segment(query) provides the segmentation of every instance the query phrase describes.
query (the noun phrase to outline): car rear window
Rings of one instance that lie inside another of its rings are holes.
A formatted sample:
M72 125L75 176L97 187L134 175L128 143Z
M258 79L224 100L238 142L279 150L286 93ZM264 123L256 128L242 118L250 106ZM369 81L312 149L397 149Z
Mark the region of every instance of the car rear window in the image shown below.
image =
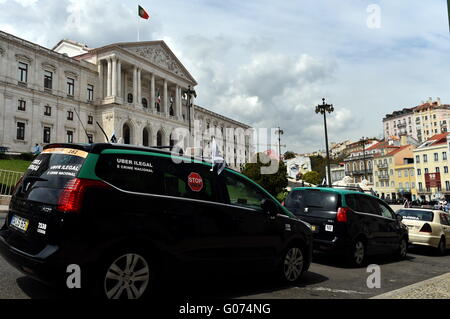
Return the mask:
M434 217L434 213L432 211L418 210L399 210L397 213L403 217L404 219L415 220L426 221L430 222L433 221Z
M339 202L339 198L338 194L324 191L308 190L295 190L291 191L285 201L285 206L294 212L303 212L305 208L315 208L320 210L333 211L337 211L338 206Z
M16 196L30 200L48 203L49 204L56 204L58 197L58 191L62 189L68 181L78 176L78 174L88 154L88 153L82 150L67 148L50 148L45 150L34 159L24 174L22 186L16 190Z

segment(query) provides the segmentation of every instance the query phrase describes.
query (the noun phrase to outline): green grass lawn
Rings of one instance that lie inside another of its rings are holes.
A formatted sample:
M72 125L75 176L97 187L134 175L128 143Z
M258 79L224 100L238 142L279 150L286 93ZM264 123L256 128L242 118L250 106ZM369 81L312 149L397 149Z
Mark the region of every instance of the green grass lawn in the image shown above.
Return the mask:
M0 159L0 170L8 170L12 171L23 172L27 169L31 162L31 161L20 160L12 159Z

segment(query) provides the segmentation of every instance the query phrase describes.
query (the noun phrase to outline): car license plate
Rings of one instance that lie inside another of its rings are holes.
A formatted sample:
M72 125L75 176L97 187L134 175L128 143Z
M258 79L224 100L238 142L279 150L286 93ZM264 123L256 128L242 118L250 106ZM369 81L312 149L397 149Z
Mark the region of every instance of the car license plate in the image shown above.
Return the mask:
M10 225L13 226L13 227L25 232L27 231L29 225L29 221L27 219L14 215L13 214Z
M329 232L333 232L333 227L334 229L333 225L327 225L329 224L325 225L325 230Z

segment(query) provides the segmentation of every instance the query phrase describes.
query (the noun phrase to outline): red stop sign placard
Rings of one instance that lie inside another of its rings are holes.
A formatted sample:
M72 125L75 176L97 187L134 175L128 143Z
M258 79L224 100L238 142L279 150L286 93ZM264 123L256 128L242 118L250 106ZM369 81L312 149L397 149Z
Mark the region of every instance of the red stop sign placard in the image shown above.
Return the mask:
M201 190L203 187L203 182L202 178L198 173L192 172L191 172L188 177L188 185L192 191L197 192L201 191Z

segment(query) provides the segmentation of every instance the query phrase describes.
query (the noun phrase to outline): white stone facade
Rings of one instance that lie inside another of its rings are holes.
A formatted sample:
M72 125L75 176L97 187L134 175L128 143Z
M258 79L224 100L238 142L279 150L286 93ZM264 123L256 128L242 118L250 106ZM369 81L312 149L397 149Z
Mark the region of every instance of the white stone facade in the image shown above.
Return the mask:
M210 152L207 148L213 134L206 134L201 138L194 139L194 133L201 125L204 132L208 125L226 131L232 129L242 132L252 130L249 126L220 115L194 104L194 95L185 92L198 84L163 41L117 43L93 49L69 40L62 40L51 50L0 31L0 146L8 147L11 152L30 152L34 145L58 142L105 142L106 138L96 122L102 126L109 139L114 133L119 142L137 145L172 145L184 140L183 146L195 147L195 155L202 155L198 146L204 146L203 155L209 156ZM225 154L226 160L232 167L237 168L252 156L252 136L246 137L242 134L231 133L219 147ZM183 140L178 134L172 134L175 128L191 129L191 139L188 132ZM194 107L188 108L189 100Z

